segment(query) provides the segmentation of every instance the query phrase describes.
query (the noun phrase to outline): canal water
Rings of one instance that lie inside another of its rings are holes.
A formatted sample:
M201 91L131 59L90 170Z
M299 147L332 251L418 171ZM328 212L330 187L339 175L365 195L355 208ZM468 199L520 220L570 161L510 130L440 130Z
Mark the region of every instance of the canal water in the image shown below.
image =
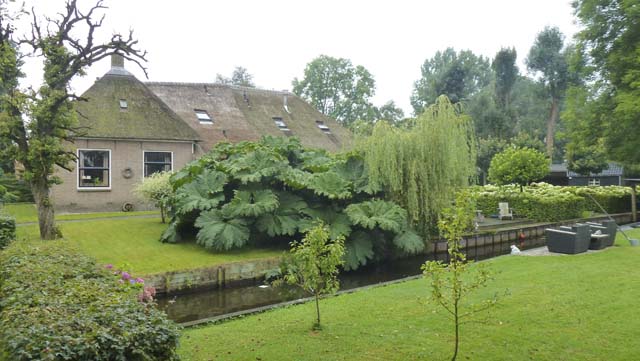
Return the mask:
M252 281L246 286L207 290L184 294L167 296L158 299L158 307L166 312L169 318L179 323L191 322L242 311L294 300L310 296L297 288L288 286L276 287L265 285L263 281ZM401 279L421 274L421 265L430 260L438 260L447 261L448 253L425 254L366 266L355 271L343 272L340 276L340 290L346 290ZM510 253L510 242L497 242L490 245L472 247L466 250L468 259L480 260ZM544 243L544 241L537 241L529 240L524 248L530 248Z

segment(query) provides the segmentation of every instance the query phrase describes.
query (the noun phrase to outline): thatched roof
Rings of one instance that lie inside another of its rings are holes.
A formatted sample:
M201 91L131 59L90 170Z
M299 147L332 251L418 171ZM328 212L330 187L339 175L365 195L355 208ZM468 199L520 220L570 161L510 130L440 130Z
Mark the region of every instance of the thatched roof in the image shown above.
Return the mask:
M127 139L169 140L178 141L195 141L200 139L197 133L189 126L141 82L123 68L115 67L97 81L81 96L88 100L76 102L76 108L79 112L78 121L86 136L92 138ZM121 107L120 100L126 101L126 108Z
M207 83L184 83L146 82L146 86L161 99L190 126L197 131L203 141L202 146L207 150L220 141L258 140L262 135L287 136L297 136L304 145L334 151L351 147L351 133L333 120L323 115L303 100L291 93ZM212 124L201 124L196 115L196 110L205 111L212 119ZM275 124L278 117L283 123ZM287 110L284 106L286 96Z

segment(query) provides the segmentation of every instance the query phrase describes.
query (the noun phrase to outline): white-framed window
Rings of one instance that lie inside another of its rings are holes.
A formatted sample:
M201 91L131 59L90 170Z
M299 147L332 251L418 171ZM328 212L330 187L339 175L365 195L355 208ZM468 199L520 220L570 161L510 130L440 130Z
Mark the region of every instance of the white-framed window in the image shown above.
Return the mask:
M168 151L144 151L143 154L143 174L145 178L155 173L167 171L172 171L173 167L173 153Z
M207 111L199 109L194 109L195 115L196 113L197 118L201 124L212 124L213 120Z
M600 186L600 179L598 178L589 178L588 181L588 186Z
M111 185L111 149L78 149L78 189L110 189Z
M120 99L119 101L119 105L121 110L124 110L128 108L128 104L126 99Z

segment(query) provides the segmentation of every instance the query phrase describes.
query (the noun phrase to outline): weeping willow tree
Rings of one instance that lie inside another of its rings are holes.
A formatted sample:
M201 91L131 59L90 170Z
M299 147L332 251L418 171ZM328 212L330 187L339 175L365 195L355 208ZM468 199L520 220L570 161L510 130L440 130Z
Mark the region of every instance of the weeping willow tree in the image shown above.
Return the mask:
M440 211L451 205L456 189L469 185L475 175L476 151L475 138L471 119L463 113L459 105L451 103L445 95L438 98L435 104L426 109L423 114L416 119L414 126L408 129L397 128L385 122L378 122L374 128L372 135L358 143L369 170L371 184L383 188L390 197L406 209L416 229L425 234L434 229Z

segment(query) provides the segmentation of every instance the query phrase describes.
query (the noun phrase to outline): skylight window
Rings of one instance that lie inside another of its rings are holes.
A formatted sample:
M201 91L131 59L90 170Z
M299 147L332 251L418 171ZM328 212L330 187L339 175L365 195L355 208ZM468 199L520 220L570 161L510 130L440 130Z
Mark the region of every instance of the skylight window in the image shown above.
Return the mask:
M279 117L275 117L273 118L274 122L279 129L285 132L291 131L289 130L285 122Z
M209 124L213 123L213 121L208 112L204 110L194 109L195 115L196 113L197 118L201 124Z
M120 99L119 102L120 109L126 109L128 108L128 104L126 99Z
M330 128L326 125L325 125L323 121L317 120L316 119L316 123L319 129L320 129L326 134L331 134Z

